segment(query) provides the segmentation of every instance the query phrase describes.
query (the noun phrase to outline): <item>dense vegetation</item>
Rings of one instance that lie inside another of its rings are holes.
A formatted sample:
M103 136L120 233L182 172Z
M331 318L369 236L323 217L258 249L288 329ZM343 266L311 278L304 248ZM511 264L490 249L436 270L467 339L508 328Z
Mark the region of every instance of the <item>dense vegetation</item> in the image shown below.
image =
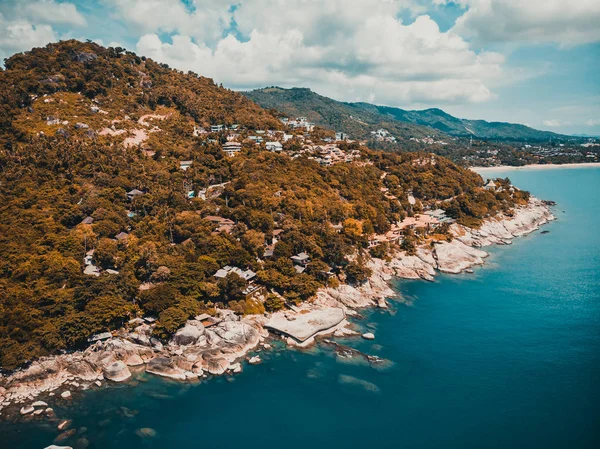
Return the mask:
M244 151L231 159L222 152L225 133L194 136L194 126L237 123L243 131L281 127L276 117L238 94L215 85L212 80L176 71L125 51L71 40L11 57L0 75L1 127L0 172L0 367L8 370L39 356L84 345L90 334L117 328L137 313L157 316L156 337L166 338L194 314L226 305L241 314L280 309L286 301L308 301L321 286L342 281L360 283L370 274L365 265L369 234L389 231L391 224L426 207L442 206L464 223L477 224L482 218L526 200L526 193L511 195L482 190L483 179L443 158L421 153L390 154L351 144L361 152L361 163L347 163L326 167L306 158L266 152L263 146L244 142ZM225 264L253 270L266 291L264 302L245 297L245 284L235 273L217 281L213 274ZM230 232L216 232L215 225L202 217L215 214L236 222ZM305 250L312 259L303 273L297 274L290 257ZM101 276L84 275L84 257L91 248ZM123 139L138 130L149 128L147 139L127 147ZM203 199L188 194L217 183L224 183L216 194ZM271 258L262 261L266 244L272 241L274 229L281 230ZM187 171L180 170L179 161L193 161ZM414 206L406 200L410 191L418 201ZM344 223L340 233L330 225ZM337 277L322 276L332 269ZM135 188L140 194L126 196Z

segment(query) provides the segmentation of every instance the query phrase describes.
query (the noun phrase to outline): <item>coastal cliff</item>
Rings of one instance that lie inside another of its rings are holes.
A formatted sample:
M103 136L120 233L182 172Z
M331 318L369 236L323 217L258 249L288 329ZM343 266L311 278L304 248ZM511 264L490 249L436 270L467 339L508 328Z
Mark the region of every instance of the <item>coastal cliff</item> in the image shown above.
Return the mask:
M483 263L488 254L480 248L494 244L508 244L515 238L533 232L554 218L548 206L539 199L531 198L527 205L515 209L511 215L499 215L485 221L478 230L455 224L451 228L453 241L435 242L417 248L415 256L400 251L390 254L388 260L373 258L367 263L373 274L364 284L356 287L347 284L320 290L312 302L264 316L252 315L241 318L227 310L220 310L215 320L205 326L200 319L190 321L165 345L151 338L152 326L143 323L129 330L122 329L117 336L91 345L86 350L39 359L26 368L0 378L0 409L14 410L22 405L21 415L44 415L55 420L54 412L42 401L35 401L41 396L47 401L67 401L71 399L71 390L100 387L104 381L121 382L128 380L136 370L144 370L153 374L182 381L226 373L238 373L243 368L239 362L251 351L270 348L265 341L271 332L282 337L288 344L303 347L312 344L317 336L332 334L338 336L356 334L345 317L356 314L355 309L370 307L387 307L386 300L396 294L388 285L392 277L432 280L437 272L458 273ZM250 363L259 363L260 359L256 356L249 359Z

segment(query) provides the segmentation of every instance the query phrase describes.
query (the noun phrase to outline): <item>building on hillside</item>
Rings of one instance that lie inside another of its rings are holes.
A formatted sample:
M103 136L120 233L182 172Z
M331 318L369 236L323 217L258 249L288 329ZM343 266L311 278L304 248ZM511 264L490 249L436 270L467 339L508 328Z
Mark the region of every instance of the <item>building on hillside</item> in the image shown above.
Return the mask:
M485 189L488 190L493 190L495 191L497 187L497 184L492 180L488 180L488 181L484 186Z
M139 196L145 195L143 194L145 193L137 189L133 189L127 193L127 197L130 201Z
M222 146L223 150L229 157L233 157L234 156L241 151L241 143L233 141L229 141L231 142L227 142Z
M180 161L180 169L184 171L186 171L192 165L193 161L189 160L190 161Z
M212 133L215 133L223 131L225 128L225 126L221 124L217 125L211 125L211 129L210 127Z
M292 257L291 256L292 261L296 264L298 265L305 266L310 262L310 257L306 252L302 252Z
M330 223L331 228L337 233L341 233L343 230L344 229L343 224L340 223L336 224L332 224Z
M214 216L205 216L204 219L209 221L217 227L215 233L225 233L230 234L233 230L235 225L234 221L222 217Z
M253 141L257 144L259 144L263 142L263 137L259 136L249 136L248 139Z
M277 141L266 142L266 149L272 152L281 152L283 149L283 147L281 143Z
M197 137L204 134L208 134L208 130L207 132L203 127L198 127L195 125L194 124L193 136L196 137Z
M243 270L237 267L227 265L218 270L213 277L220 279L227 277L230 273L234 273L242 278L247 281L249 281L256 277L256 273L249 269Z
M263 258L265 259L272 258L274 255L274 245L270 245L266 247L263 253Z
M119 232L115 237L116 240L121 241L125 241L128 239L129 235L128 233L124 232Z
M235 225L235 222L229 219L223 218L225 217L207 215L209 216L204 216L204 219L209 221L214 224L218 226L224 226L228 225L232 226Z
M273 235L272 241L272 245L274 245L279 241L279 237L284 233L284 230L282 229L274 229L272 233Z

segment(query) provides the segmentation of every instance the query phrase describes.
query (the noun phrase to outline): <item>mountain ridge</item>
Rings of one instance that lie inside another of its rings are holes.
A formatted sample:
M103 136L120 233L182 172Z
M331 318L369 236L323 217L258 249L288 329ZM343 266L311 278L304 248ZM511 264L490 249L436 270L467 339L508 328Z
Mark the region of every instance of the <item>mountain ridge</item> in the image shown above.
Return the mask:
M377 105L365 102L342 102L321 95L308 88L284 88L274 86L241 93L261 106L271 109L275 109L282 113L293 115L297 113L313 119L317 125L332 127L339 126L335 130L351 133L359 132L354 137L365 138L372 129L357 129L353 127L345 128L346 119L341 114L357 119L354 115L365 116L363 121L371 127L388 125L392 123L396 127L400 127L400 138L420 137L424 135L441 133L456 137L473 137L486 140L515 141L521 140L532 141L540 141L552 139L565 139L573 137L546 131L538 130L521 124L492 121L463 119L455 117L439 108L430 108L422 110L407 110L391 106ZM325 111L323 107L329 107L331 111Z

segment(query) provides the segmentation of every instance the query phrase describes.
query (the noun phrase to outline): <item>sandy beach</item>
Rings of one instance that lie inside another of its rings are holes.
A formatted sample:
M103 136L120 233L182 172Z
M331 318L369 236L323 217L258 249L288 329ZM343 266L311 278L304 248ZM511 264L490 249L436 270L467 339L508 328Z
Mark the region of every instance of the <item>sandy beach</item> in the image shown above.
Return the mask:
M588 163L581 163L559 164L533 164L521 166L505 166L483 167L470 167L470 169L476 172L505 171L535 170L559 169L560 168L583 168L600 167L600 162L590 162Z

